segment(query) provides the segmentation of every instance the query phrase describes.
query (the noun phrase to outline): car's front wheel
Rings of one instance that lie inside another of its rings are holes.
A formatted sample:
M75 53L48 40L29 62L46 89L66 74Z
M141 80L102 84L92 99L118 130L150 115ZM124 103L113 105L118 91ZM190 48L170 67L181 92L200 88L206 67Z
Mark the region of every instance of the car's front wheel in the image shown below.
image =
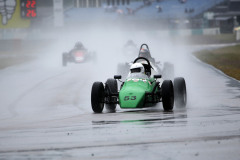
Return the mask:
M116 93L118 92L118 88L117 81L115 79L109 78L108 80L107 78L106 85L109 87L105 87L105 93L106 91L109 96L107 97L109 102L111 103L107 104L106 105L106 109L111 112L114 112L116 108L116 103L113 103L117 101L117 97L111 96L108 94L112 93Z
M91 100L92 110L96 113L101 113L103 111L104 105L104 87L102 82L94 82L92 87L91 96Z
M173 84L171 80L164 80L162 86L161 85L162 91L162 101L163 107L165 111L171 111L173 109L174 103L174 95Z

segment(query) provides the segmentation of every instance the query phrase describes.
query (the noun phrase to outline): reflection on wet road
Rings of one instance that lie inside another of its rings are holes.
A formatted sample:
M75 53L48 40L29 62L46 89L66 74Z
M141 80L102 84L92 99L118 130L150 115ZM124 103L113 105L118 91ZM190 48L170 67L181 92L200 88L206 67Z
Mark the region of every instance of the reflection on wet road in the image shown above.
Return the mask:
M150 109L145 110L133 110L129 111L121 112L121 114L126 114L127 117L131 117L131 113L134 114L140 114L141 116L143 115L149 117L148 119L127 120L117 121L92 121L93 126L94 125L98 125L115 124L119 124L121 123L137 125L149 125L154 124L156 123L160 125L164 124L168 124L179 123L180 125L185 123L188 122L184 119L187 118L186 109L183 109L182 113L174 114L174 111L170 112L165 112L161 110L160 111L155 109L149 110ZM143 126L146 127L152 127L150 126Z
M134 159L137 157L143 159L149 156L153 159L159 159L156 157L164 155L166 159L176 156L180 156L180 159L197 157L206 158L209 156L214 156L221 159L222 157L214 154L218 151L220 155L235 153L230 156L234 157L239 155L238 151L240 140L240 111L239 107L219 106L212 107L206 111L206 108L198 108L192 109L190 105L185 109L176 109L172 112L164 112L161 107L152 109L140 110L121 110L114 113L92 114L88 114L71 117L63 120L57 120L46 123L35 124L37 126L25 126L18 129L4 130L0 133L1 145L6 147L0 149L0 158L14 158L14 157L26 159L28 158L41 159L56 157L71 158L81 157L85 159L92 158L120 159L129 157ZM211 147L215 148L214 152L210 152ZM145 155L139 156L140 153ZM220 152L223 148L224 152Z

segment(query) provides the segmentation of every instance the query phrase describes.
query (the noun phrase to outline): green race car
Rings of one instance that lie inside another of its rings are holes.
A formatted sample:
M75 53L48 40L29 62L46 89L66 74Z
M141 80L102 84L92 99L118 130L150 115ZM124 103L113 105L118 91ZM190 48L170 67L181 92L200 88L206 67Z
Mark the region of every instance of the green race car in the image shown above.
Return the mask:
M110 78L106 81L105 85L101 82L94 82L92 88L91 96L91 100L92 108L95 113L101 113L104 108L104 103L107 110L111 111L115 111L117 103L122 108L127 109L131 109L151 107L155 106L158 102L162 102L164 110L168 111L172 111L175 101L175 106L185 107L187 99L186 92L186 86L184 78L180 77L174 79L174 83L170 80L158 81L161 80L161 75L157 75L151 76L151 71L152 67L148 59L143 57L139 57L135 60L130 68L130 72L125 82L122 83L118 92L118 87L117 78L120 82L121 76L119 75L114 76L114 79ZM144 61L148 63L139 63L139 61Z

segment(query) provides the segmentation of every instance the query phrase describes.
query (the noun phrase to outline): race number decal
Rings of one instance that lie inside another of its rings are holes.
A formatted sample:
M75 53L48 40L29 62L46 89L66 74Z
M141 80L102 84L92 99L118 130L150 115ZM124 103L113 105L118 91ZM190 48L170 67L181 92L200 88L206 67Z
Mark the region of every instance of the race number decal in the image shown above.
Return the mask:
M132 100L136 100L136 96L125 96L124 99L124 101Z
M136 100L136 96L131 96L131 100Z

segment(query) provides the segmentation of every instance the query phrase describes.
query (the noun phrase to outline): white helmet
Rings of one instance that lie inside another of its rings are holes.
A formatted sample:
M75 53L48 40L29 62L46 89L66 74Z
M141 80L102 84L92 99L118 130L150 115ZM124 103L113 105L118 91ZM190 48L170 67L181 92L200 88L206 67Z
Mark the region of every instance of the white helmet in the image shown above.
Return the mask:
M140 63L135 63L131 65L130 69L131 73L140 73L144 74L145 73L144 66Z

